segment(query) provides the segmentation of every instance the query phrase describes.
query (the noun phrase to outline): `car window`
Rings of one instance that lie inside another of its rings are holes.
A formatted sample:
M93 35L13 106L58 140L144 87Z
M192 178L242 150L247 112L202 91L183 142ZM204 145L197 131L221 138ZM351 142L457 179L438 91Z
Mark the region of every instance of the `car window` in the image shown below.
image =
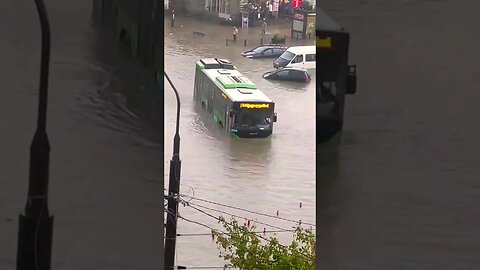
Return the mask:
M264 55L268 55L272 54L272 49L266 49L263 53Z
M281 54L283 51L283 50L279 48L275 48L274 50L273 48L273 53L277 54Z
M303 55L297 55L293 61L290 63L302 63L303 61Z
M275 74L279 77L284 78L288 77L289 73L289 71L287 70L283 70L278 72Z
M266 48L267 47L262 46L260 47L258 47L253 50L254 52L259 53L263 52Z
M316 54L307 54L305 59L306 59L307 62L311 62L316 61Z
M292 70L291 69L290 74L293 79L297 79L301 80L305 78L305 72L297 70Z

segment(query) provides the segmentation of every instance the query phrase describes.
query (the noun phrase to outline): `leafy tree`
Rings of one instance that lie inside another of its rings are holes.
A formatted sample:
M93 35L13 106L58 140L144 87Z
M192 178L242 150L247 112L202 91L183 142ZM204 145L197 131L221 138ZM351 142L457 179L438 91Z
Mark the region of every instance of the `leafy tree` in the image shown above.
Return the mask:
M315 235L313 232L297 227L294 234L294 238L289 246L280 244L276 237L272 237L268 239L254 232L255 226L249 228L244 225L240 225L237 220L233 219L228 223L223 217L219 217L219 222L225 229L224 233L214 230L212 232L216 238L216 242L220 251L219 257L224 259L227 263L224 267L235 267L244 270L314 270L316 261L315 256Z

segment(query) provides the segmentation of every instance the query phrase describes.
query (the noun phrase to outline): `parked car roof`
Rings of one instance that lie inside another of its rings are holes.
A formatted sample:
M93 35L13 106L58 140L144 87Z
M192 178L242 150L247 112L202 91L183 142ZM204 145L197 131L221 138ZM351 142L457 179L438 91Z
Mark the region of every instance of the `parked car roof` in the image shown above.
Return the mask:
M274 72L278 72L284 70L292 70L303 71L308 73L308 70L304 68L298 67L283 67L285 68L280 68L272 71Z

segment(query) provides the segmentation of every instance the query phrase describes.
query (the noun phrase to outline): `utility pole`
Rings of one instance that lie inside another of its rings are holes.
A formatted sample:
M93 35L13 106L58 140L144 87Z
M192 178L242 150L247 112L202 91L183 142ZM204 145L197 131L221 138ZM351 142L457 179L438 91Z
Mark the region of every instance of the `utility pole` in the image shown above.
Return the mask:
M180 146L179 126L180 114L180 98L177 90L166 73L164 72L165 76L175 93L177 101L177 109L176 130L174 138L173 151L173 155L170 164L169 182L168 203L167 221L165 242L164 265L164 270L174 270L177 229L178 207L178 198L180 186L181 161L179 156Z
M44 4L42 0L35 0L36 5L40 21L41 31L41 59L38 112L37 127L30 149L30 163L28 196L24 215L20 215L19 220L19 229L17 259L17 270L49 270L51 263L51 251L53 228L53 216L49 216L48 205L49 156L50 151L50 147L46 129L48 86L50 51L50 30L47 12Z

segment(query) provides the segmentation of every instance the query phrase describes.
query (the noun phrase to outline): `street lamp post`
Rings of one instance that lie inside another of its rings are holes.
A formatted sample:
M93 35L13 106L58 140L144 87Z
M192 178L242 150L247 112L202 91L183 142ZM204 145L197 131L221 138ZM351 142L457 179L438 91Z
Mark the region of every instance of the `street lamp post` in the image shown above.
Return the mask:
M181 160L179 156L180 146L179 124L180 118L180 100L179 93L166 73L164 72L165 77L173 89L175 93L177 101L176 132L175 130L173 149L173 155L170 164L169 182L168 203L167 222L165 242L164 265L164 270L173 270L175 261L176 236L177 232L178 204L178 197L180 186Z
M41 61L40 74L39 97L37 128L30 149L30 163L28 196L24 215L20 215L19 220L19 229L17 259L17 270L49 270L51 262L51 251L53 228L53 216L49 216L48 205L49 156L50 152L50 147L48 137L46 130L48 87L49 68L50 56L50 30L47 12L44 4L42 0L35 0L41 27Z

